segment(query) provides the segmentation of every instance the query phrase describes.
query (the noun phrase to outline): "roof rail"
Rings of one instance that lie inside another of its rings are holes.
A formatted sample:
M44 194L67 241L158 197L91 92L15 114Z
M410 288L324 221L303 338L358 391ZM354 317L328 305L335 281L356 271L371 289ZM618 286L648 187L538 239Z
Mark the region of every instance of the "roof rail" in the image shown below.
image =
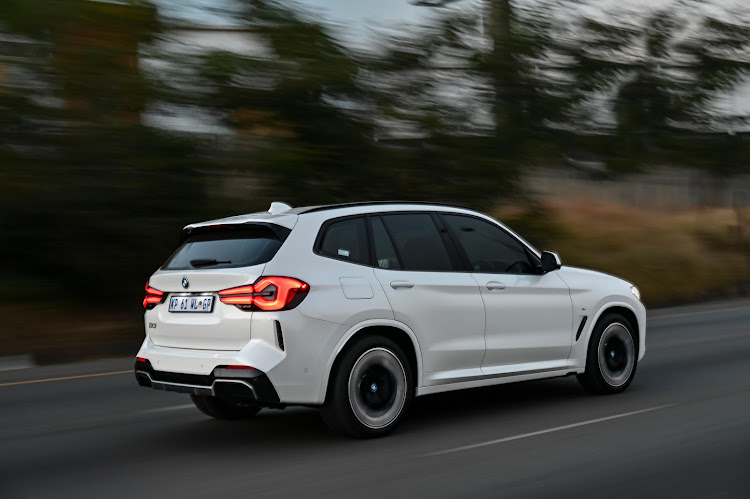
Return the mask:
M344 208L366 206L390 205L399 204L415 205L436 206L466 209L472 211L477 211L470 208L463 206L445 203L418 201L367 201L365 202L358 202L335 204L313 207L303 210L298 213L299 215L304 214L330 210Z

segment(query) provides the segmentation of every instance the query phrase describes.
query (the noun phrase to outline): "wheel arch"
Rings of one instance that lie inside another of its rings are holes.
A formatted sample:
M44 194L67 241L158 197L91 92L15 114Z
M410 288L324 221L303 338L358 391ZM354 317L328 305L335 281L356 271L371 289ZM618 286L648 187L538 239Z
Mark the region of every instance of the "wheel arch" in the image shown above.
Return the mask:
M326 363L323 379L321 381L321 388L319 396L319 403L324 403L328 392L332 374L337 366L337 363L345 349L358 339L366 335L377 334L387 337L399 345L404 351L407 356L416 380L416 388L422 385L422 355L416 335L408 326L400 322L392 320L381 320L377 319L362 322L352 327L344 334L335 347Z
M641 339L640 326L636 312L628 304L620 302L616 302L614 303L608 303L601 307L595 316L590 329L589 329L586 341L587 348L594 331L600 320L606 315L610 313L618 313L624 316L629 321L631 326L635 329L635 336L634 340L635 342L636 352L640 352Z

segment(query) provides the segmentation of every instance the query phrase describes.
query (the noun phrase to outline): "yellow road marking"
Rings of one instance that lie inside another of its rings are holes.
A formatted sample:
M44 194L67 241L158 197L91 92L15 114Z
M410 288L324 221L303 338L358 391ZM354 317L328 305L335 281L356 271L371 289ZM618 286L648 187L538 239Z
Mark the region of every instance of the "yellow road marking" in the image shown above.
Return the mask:
M120 371L100 373L81 375L61 377L44 379L22 381L16 382L0 383L0 387L7 386L21 385L66 380L86 378L105 376L123 374L129 373L133 373L133 369L130 370Z

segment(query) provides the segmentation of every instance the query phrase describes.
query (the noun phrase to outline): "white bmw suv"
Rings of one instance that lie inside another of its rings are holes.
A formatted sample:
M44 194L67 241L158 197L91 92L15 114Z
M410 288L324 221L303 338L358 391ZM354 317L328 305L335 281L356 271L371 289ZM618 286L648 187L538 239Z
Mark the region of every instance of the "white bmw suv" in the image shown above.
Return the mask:
M574 374L588 391L605 394L626 390L645 351L646 313L635 285L609 275L561 265L556 253L540 252L493 218L469 209L436 204L371 202L294 209L282 203L273 203L268 211L189 225L183 231L179 248L149 280L144 300L146 337L134 363L138 384L157 389L189 393L196 406L207 415L222 419L250 418L262 408L282 408L288 405L318 406L328 424L353 436L372 437L390 432L405 415L414 397L452 390Z

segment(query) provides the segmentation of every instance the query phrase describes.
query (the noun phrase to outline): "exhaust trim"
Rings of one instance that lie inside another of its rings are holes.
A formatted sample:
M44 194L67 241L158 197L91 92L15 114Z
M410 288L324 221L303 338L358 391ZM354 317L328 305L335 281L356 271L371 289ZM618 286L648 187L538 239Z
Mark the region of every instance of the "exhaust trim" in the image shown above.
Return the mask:
M243 380L217 379L209 386L196 385L161 381L154 380L148 372L138 370L135 373L140 382L143 377L147 378L151 388L159 390L183 393L187 393L204 396L216 396L216 385L220 383L240 384L249 390L255 400L258 400L257 392L251 384ZM145 384L140 386L146 386Z

